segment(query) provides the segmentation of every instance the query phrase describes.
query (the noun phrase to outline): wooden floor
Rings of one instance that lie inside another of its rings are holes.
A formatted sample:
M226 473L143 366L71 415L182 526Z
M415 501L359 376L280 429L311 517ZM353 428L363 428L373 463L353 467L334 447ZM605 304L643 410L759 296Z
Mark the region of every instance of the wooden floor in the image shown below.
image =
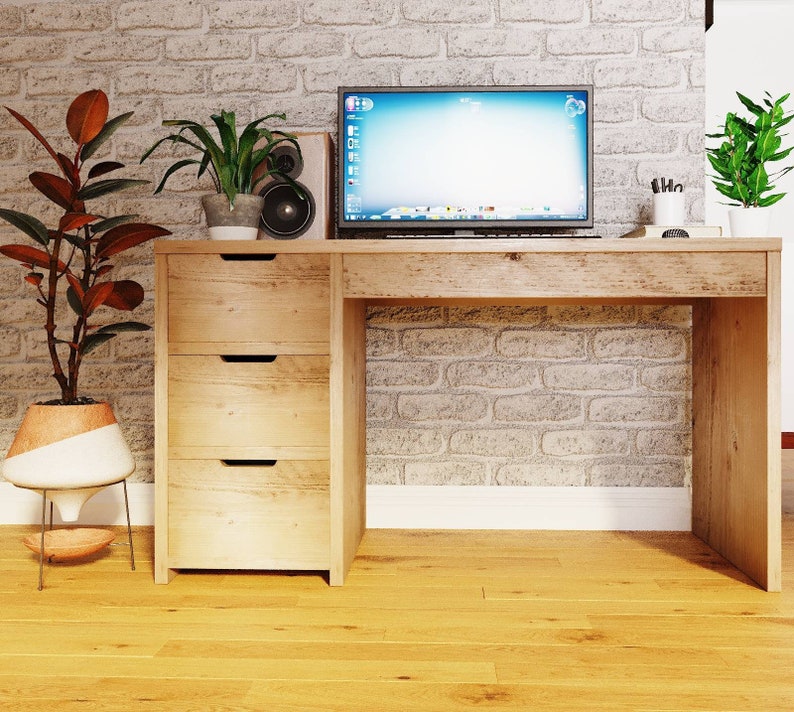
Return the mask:
M19 542L29 528L0 526L0 710L78 710L261 711L384 712L489 710L643 712L792 712L794 701L794 461L787 471L784 525L784 593L765 594L689 533L432 532L368 531L345 587L331 589L319 575L181 573L168 587L153 584L151 530L135 532L139 567L131 573L126 549L120 546L87 562L47 566L44 591L36 591L37 560Z

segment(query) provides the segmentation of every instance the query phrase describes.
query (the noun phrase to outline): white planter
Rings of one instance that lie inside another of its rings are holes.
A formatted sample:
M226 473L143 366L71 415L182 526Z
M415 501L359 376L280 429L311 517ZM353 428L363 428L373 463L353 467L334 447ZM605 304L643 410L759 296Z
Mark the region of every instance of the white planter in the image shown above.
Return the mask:
M736 237L766 237L769 233L769 227L771 215L771 209L760 207L742 207L732 209L728 211L731 236Z

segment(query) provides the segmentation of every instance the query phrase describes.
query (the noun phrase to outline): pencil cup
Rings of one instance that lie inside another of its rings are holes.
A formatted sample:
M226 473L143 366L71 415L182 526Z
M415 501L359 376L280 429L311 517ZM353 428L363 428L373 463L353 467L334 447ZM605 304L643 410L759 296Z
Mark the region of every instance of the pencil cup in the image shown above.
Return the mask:
M667 226L680 226L685 224L685 202L683 192L677 191L653 193L653 224Z

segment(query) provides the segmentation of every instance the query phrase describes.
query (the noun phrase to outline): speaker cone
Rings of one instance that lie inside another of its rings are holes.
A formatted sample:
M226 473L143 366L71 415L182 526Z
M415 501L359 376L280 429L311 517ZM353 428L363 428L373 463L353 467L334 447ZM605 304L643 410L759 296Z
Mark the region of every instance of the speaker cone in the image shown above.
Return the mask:
M262 230L267 234L277 239L294 239L303 234L312 224L315 213L315 206L313 197L306 187L297 183L304 195L302 199L293 186L283 181L275 181L267 185L259 194L265 198L260 221Z
M272 150L271 157L273 162L278 169L292 179L295 180L300 176L303 170L303 162L295 146L290 143L282 143Z

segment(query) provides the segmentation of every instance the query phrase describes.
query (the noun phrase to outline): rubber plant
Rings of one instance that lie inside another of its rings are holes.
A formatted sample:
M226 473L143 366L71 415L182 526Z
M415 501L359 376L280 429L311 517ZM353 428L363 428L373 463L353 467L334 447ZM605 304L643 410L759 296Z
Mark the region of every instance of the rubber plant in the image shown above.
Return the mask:
M26 272L24 278L36 295L36 301L43 308L47 347L61 395L50 403L72 404L94 402L78 395L79 376L84 357L97 347L121 333L149 330L151 326L137 321L99 319L113 311L130 312L140 305L144 297L143 287L133 280L113 280L111 258L146 241L171 234L163 227L137 221L137 215L106 216L88 207L89 201L143 184L149 181L109 176L124 168L124 164L111 160L88 161L116 130L130 118L132 111L109 119L109 103L105 92L96 89L79 94L70 105L66 117L66 128L72 143L70 155L56 150L29 120L9 107L8 111L38 142L55 164L55 172L35 171L28 176L33 188L62 210L57 223L49 228L38 218L12 209L0 208L0 217L33 240L34 244L8 244L0 246L0 253L20 263ZM58 320L70 314L67 325L61 328Z
M780 161L788 157L794 147L782 149L782 136L779 131L794 118L794 114L786 114L783 105L790 95L786 94L775 101L766 91L762 106L737 91L739 100L752 116L750 120L728 111L721 133L706 134L707 138L718 140L717 146L706 148L707 157L714 171L712 181L718 191L731 201L730 205L746 207L768 207L782 199L786 193L772 193L776 186L771 182L792 171L792 165L773 172L768 171L767 164Z

